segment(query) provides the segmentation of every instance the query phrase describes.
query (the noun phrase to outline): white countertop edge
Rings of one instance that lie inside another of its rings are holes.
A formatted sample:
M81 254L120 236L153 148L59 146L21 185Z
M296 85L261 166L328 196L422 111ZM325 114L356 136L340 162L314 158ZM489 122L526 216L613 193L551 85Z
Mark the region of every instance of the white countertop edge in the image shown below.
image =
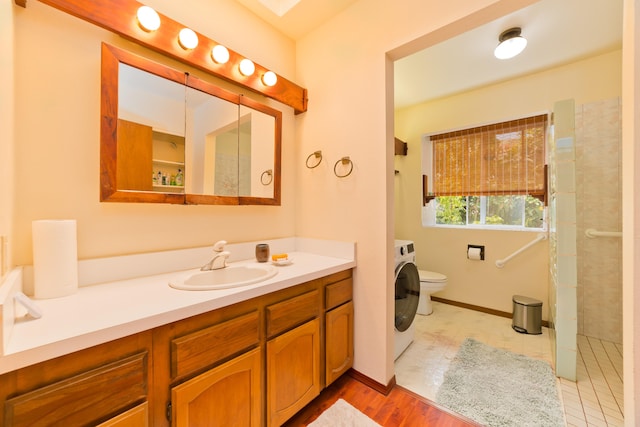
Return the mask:
M194 273L192 269L121 280L81 287L76 294L60 298L35 301L45 313L41 319L18 318L7 332L11 335L5 338L4 355L0 357L0 374L87 348L259 296L355 267L355 243L336 242L294 238L265 241L272 248L271 253L284 252L290 253L293 260L292 266L278 267L279 273L271 279L259 283L238 288L214 291L181 291L168 287L170 277ZM227 249L235 251L237 255L246 255L248 250L253 257L255 242L236 245L228 245ZM97 317L91 316L103 309L108 315ZM285 249L300 247L310 251L300 252ZM242 263L255 262L254 258L235 262ZM116 268L111 258L107 263L112 268ZM17 316L25 313L16 307Z

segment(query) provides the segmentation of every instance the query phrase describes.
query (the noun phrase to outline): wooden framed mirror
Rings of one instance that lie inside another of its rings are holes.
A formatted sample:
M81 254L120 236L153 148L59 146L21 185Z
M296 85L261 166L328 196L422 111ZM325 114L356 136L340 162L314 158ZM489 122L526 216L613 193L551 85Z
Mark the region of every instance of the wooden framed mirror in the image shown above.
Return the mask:
M247 97L230 92L213 84L118 48L103 43L102 51L101 138L100 201L189 204L260 205L280 205L282 113Z

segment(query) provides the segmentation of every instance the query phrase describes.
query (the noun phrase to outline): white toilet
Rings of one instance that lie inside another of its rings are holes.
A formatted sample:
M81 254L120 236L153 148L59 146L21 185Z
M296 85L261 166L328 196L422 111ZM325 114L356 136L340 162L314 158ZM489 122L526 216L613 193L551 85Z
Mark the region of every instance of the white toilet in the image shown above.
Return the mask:
M433 311L433 307L431 301L431 294L443 290L447 284L447 277L440 273L422 270L419 270L420 286L420 293L417 311L418 314L425 315L430 315Z

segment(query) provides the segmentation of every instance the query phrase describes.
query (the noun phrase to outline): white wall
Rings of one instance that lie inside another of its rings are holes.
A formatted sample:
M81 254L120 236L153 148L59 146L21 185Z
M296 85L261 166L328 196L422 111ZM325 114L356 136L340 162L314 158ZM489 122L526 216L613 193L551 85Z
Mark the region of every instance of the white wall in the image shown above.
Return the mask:
M422 135L501 121L551 111L555 101L570 98L577 99L576 103L612 98L621 95L621 51L617 50L585 60L442 99L405 108L396 112L396 136L409 144L408 156L395 156L395 167L400 173L395 176L396 237L415 241L418 268L437 271L448 276L448 287L436 295L444 298L511 313L513 295L525 295L543 301L543 319L548 321L548 242L539 243L511 261L502 269L496 268L495 261L505 257L537 237L536 232L525 232L431 228L421 226L421 207L422 179L421 175ZM466 260L467 244L485 245L485 262Z
M14 123L13 100L14 87L13 83L14 71L13 67L14 59L14 25L13 2L0 2L0 95L0 143L0 236L5 236L13 239L12 233L13 197L14 192L13 187L13 153ZM2 247L2 240L0 240L0 280L11 264L10 259L10 254L5 252Z
M393 75L390 56L397 58L408 50L405 44L410 43L416 50L428 43L433 43L507 13L532 1L472 1L460 0L443 6L439 0L360 0L337 17L298 42L298 82L309 89L309 111L298 118L297 183L297 231L300 235L357 241L357 267L355 275L355 369L386 385L393 375L393 227ZM349 156L355 165L352 175L342 180L333 175L334 163L344 156ZM305 158L316 150L323 150L324 161L315 169L305 168ZM445 32L435 30L451 25ZM426 40L413 41L427 34Z

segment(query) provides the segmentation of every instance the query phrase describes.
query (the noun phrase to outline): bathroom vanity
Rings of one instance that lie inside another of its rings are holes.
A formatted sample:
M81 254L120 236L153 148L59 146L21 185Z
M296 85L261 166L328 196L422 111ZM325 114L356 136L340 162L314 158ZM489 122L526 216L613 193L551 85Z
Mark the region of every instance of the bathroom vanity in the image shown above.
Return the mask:
M243 288L211 291L182 291L168 287L167 280L182 272L130 279L81 288L77 295L51 300L40 300L45 315L26 326L17 322L13 335L45 332L47 327L37 329L36 322L46 325L48 312L54 325L58 314L66 323L73 314L56 313L55 305L65 305L75 297L80 301L101 298L103 308L109 310L112 302L101 293L129 291L136 303L122 301L124 311L116 323L103 322L102 327L90 326L91 331L79 332L78 325L68 325L72 333L36 347L25 338L22 351L13 343L13 355L5 354L0 361L5 362L0 380L3 426L32 426L52 424L118 426L168 426L207 425L206 420L216 420L216 425L275 426L281 425L351 367L353 362L353 327L352 272L355 261L293 251L294 264L280 268L275 278ZM173 310L165 306L153 316L146 305L168 297ZM140 289L156 291L146 301L138 299ZM82 341L99 344L72 351ZM19 366L18 356L28 359L27 365L11 370L11 366ZM143 315L133 315L128 311L138 305ZM105 312L105 319L113 319L115 315Z

